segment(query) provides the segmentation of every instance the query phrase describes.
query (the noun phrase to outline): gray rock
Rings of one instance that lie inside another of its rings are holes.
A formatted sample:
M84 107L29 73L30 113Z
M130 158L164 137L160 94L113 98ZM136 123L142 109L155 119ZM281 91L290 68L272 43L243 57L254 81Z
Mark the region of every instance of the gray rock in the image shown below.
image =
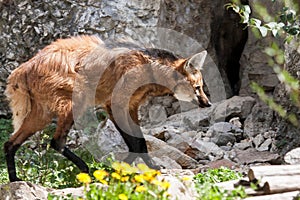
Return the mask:
M149 120L152 125L155 124L162 123L166 121L167 117L167 113L164 107L160 105L154 105L150 107L149 112Z
M143 126L143 129L144 133L152 135L157 135L157 133L162 132L168 130L174 130L179 133L187 132L192 131L200 131L207 130L209 125L209 116L212 110L212 108L205 108L203 109L196 109L181 113L176 114L171 116L167 118L165 122L152 126L147 125Z
M276 126L276 135L286 141L285 145L280 147L281 153L285 154L291 150L299 147L300 141L299 126L295 126L287 120L283 120L279 115L274 115L273 121L275 122ZM284 52L285 60L285 70L297 80L300 80L300 43L295 38L289 43L285 44ZM290 93L285 84L278 84L274 91L273 95L275 102L279 102L281 106L282 106L286 109L288 114L296 114L299 123L300 116L299 107L294 103L290 103L292 102L290 98Z
M158 139L154 137L149 135L145 135L145 137L150 156L153 157L157 157L161 159L164 156L168 155L169 158L177 162L181 167L185 169L188 168L195 168L197 165L197 161L186 155L179 150Z
M0 188L0 195L1 199L6 200L10 199L17 200L28 200L37 199L46 200L48 195L46 188L27 182L22 181L20 182L15 182L1 185Z
M207 156L212 155L218 158L222 158L224 154L223 150L215 144L216 143L204 141L200 139L197 139L191 143L191 147L197 149L201 152L202 152Z
M225 146L229 143L233 144L236 142L236 138L235 135L239 136L240 137L243 131L237 127L230 123L224 122L219 122L217 123L216 123L212 126L209 129L207 133L211 133L211 141L215 143L220 146Z
M211 141L218 145L219 146L223 146L235 143L236 139L234 135L231 133L227 132L225 133L219 133L215 134L213 138L211 138Z
M190 130L202 130L203 127L208 127L210 123L209 122L211 113L213 109L213 107L209 107L211 108L196 109L186 112L178 114L186 125L188 126Z
M176 161L172 159L168 156L162 156L161 158L155 157L153 159L156 165L161 166L165 169L182 169L182 168Z
M213 135L217 133L224 133L228 132L235 133L239 133L244 132L241 129L230 123L226 122L220 122L216 123L211 126L208 131L212 132L212 136Z
M263 135L265 139L272 138L274 138L276 136L276 132L271 130L266 132L263 134Z
M209 159L207 154L204 152L203 152L196 148L194 148L190 146L185 150L185 152L184 153L190 157L198 161L208 160Z
M167 192L171 195L170 199L173 200L181 199L196 200L197 198L197 193L196 189L195 184L193 180L194 175L192 171L188 170L178 170L174 169L176 170L162 170L162 174L159 178L159 180L163 180L167 181L171 184ZM183 179L183 177L185 178L189 177L189 180Z
M241 124L240 119L239 117L234 117L230 119L229 122L230 123L234 125L239 128L243 127L242 126L242 122Z
M190 138L184 135L186 134L184 133L180 134L172 134L170 138L166 141L167 144L176 148L183 152L186 152L187 149L190 148L190 145L189 145L191 141L191 138Z
M257 38L253 32L249 30L248 35L248 39L240 61L241 65L242 78L241 83L240 95L253 95L253 91L250 86L252 81L256 82L261 86L267 91L271 91L273 93L274 88L278 83L278 79L272 67L269 67L268 62L269 58L266 54L262 54L259 49L263 46L268 46L271 39L272 41L273 39L271 35L267 36L264 40ZM269 10L272 16L275 16L276 14L271 12L278 12L282 7L279 2L275 3L267 1L262 1L262 5L268 8L273 8ZM249 1L250 7L253 7L256 3L256 1ZM260 18L259 13L252 13L253 17Z
M245 97L235 96L222 102L218 105L217 105L212 114L211 121L214 122L220 122L225 121L226 118L230 116L237 116L241 118L239 119L245 119L249 114L250 113L255 102L255 99L251 97Z
M231 161L232 160L224 159L220 159L222 160L218 160L216 161L210 162L207 164L209 167L210 168L217 169L221 167L226 167L232 169L238 164Z
M111 120L108 119L108 120L101 122L98 126L96 133L91 134L81 133L83 134L81 137L81 141L84 147L89 150L92 155L97 159L100 160L104 157L111 153L118 154L123 152L127 152L129 151L127 146L122 137Z
M180 106L180 110L181 112L185 112L195 109L199 108L199 106L195 104L188 102L179 102Z
M292 150L285 154L284 159L285 162L289 164L300 164L300 148L296 148Z
M251 113L246 119L244 123L244 134L249 137L254 137L259 134L263 134L269 130L271 126L274 113L275 112L266 106L267 105L259 104L259 103L254 106L252 111Z
M255 148L258 148L265 140L263 136L259 134L260 135L256 135L258 136L254 137L252 141L253 141Z
M233 147L234 148L241 149L239 150L244 150L252 147L252 143L250 142L241 142L239 143L235 143Z
M256 150L252 148L251 148L244 150L240 150L236 149L232 150L234 152L232 152L234 156L232 156L233 161L234 161L240 164L244 164L261 163L267 163L265 162L272 163L278 163L280 160L280 156L277 154L266 151L261 152Z
M272 144L272 140L273 139L269 138L263 142L258 148L255 148L259 151L266 151L270 150Z

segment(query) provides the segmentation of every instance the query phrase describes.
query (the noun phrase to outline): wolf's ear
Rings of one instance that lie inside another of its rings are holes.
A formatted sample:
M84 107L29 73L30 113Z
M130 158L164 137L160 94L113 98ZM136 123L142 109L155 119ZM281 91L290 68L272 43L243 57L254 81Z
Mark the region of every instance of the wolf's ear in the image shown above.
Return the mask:
M184 69L188 72L192 73L196 70L200 70L202 69L207 55L207 51L205 50L201 52L196 54L186 60L188 61L185 62Z

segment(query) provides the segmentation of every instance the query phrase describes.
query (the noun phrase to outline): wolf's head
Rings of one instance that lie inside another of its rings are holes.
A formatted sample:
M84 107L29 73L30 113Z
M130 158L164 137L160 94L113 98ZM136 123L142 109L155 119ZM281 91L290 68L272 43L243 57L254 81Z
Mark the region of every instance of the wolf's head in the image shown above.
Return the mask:
M203 87L203 80L201 70L204 64L206 56L207 56L207 51L203 51L201 52L196 54L186 59L182 63L180 67L183 74L190 85L180 83L175 87L174 94L175 97L180 100L185 101L196 103L201 107L210 107L211 103L208 98L204 92ZM192 91L190 86L192 86Z

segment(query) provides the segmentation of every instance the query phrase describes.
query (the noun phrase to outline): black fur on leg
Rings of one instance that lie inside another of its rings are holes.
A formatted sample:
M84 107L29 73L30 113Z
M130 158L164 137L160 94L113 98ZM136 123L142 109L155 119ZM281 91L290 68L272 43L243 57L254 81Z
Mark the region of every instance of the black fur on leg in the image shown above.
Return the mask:
M86 163L80 158L72 152L66 147L59 142L59 140L52 139L51 142L51 147L62 154L63 155L68 159L74 163L80 170L82 172L89 173L89 169Z
M137 129L135 130L138 136L138 137L133 136L126 133L120 129L117 125L116 127L117 129L120 133L123 138L129 149L129 154L125 159L124 161L130 164L138 157L141 157L148 166L149 167L153 169L160 169L161 167L157 165L155 165L153 160L151 158L148 153L148 151L145 138L144 138L142 133L140 129L138 131Z
M4 149L5 155L9 177L10 182L21 181L23 181L17 177L16 172L15 159L14 159L16 151L19 149L20 145L13 145L13 143L8 141L4 145Z
M62 152L62 156L63 155L71 161L79 168L81 172L88 173L89 173L89 168L85 162L80 158L72 152L66 147L65 146Z

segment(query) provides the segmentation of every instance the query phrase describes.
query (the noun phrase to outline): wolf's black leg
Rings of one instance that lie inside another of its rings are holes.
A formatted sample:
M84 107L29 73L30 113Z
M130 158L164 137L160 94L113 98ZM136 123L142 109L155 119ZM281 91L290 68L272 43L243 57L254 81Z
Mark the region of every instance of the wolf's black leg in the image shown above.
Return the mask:
M15 159L14 159L16 151L17 151L20 146L21 145L13 145L13 143L8 141L4 145L5 159L6 157L7 166L9 177L10 182L21 181L21 179L20 179L16 176L16 172Z

